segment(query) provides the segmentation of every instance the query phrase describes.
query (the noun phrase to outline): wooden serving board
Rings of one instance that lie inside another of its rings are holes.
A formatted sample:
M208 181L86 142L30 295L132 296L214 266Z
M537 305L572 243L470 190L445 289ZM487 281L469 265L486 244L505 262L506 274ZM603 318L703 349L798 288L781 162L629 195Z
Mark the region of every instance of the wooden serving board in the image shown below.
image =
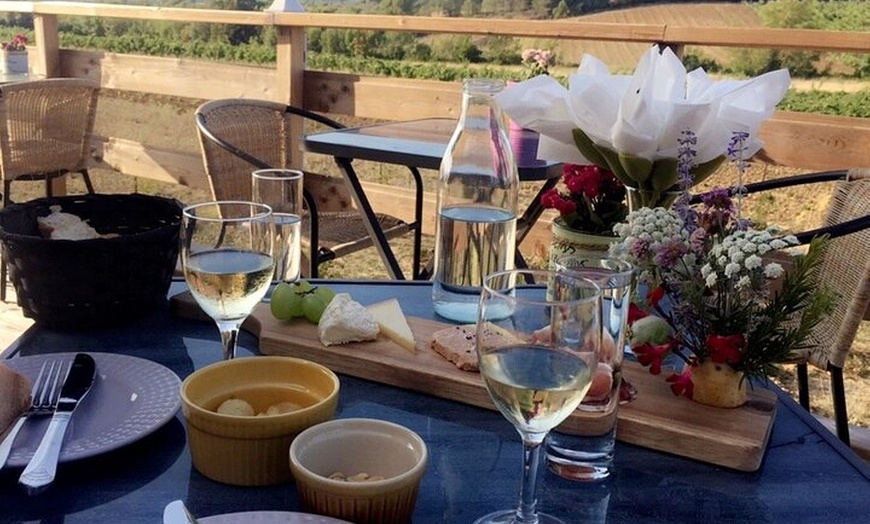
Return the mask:
M624 376L637 388L638 396L633 402L620 406L618 410L617 438L621 441L743 471L756 471L760 466L775 416L777 397L772 391L760 388L750 391L750 401L741 408L727 409L704 406L683 397L675 397L662 376L654 376L636 363L626 362L623 368ZM320 343L316 326L302 319L285 322L274 319L267 304L259 304L242 327L259 338L259 349L262 354L292 356L320 363L336 372L489 409L495 409L478 373L460 370L429 348L429 340L434 332L451 324L413 317L406 317L416 339L417 351L414 355L383 336L372 342L325 346ZM606 416L576 411L559 428L561 432L582 435L605 423ZM208 320L187 291L171 298L172 312L181 317Z

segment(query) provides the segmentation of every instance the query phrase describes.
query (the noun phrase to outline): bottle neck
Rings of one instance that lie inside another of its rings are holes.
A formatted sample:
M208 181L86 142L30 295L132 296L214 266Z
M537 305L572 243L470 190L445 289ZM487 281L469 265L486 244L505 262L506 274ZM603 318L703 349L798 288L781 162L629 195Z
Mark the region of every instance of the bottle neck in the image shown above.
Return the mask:
M500 80L479 79L465 80L463 94L462 112L460 117L461 123L468 127L491 127L497 124L501 124L503 120L503 113L497 104L493 101L493 96L503 90L505 84Z

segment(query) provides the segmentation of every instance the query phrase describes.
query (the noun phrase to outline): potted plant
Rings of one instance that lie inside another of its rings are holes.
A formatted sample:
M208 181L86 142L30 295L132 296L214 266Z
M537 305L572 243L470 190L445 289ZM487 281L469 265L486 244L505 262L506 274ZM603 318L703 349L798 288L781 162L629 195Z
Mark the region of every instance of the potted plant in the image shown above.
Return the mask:
M736 407L745 403L751 379L766 380L779 364L791 361L794 351L804 348L811 330L835 304L835 292L818 285L817 273L827 241L824 237L813 239L806 253L794 256L792 266L787 276L779 263L769 261L766 255L797 244L796 237L781 234L777 228L755 229L737 216L729 190L716 190L705 195L697 212L678 200L673 209L641 208L630 213L626 221L614 227L621 240L613 246L612 253L635 264L639 285L647 290L644 300L638 302L630 319L632 349L640 363L658 375L668 361L674 370L667 378L675 395L683 395L701 403L721 407ZM778 279L776 291L770 285Z
M625 201L625 187L611 171L595 165L585 165L565 164L560 187L554 188L541 195L541 203L544 208L556 209L559 213L552 226L553 238L550 255L551 260L562 254L582 252L606 252L612 242L617 240L613 231L613 226L625 220L628 213L628 208Z
M22 34L18 34L11 41L0 43L0 49L2 49L2 60L0 60L0 73L5 74L26 74L28 71L28 65L27 52L25 46L27 42L27 37Z

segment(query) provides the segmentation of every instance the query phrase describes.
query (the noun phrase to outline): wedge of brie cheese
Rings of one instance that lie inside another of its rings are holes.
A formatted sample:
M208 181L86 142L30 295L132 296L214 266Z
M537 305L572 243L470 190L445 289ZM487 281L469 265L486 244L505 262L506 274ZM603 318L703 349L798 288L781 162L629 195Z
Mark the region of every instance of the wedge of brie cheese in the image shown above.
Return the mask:
M339 293L334 296L324 311L318 324L318 332L321 343L327 346L353 342L375 340L379 332L379 327L373 316L364 306L353 300L348 293Z
M416 343L412 332L397 300L394 298L368 306L368 310L374 317L381 331L385 336L411 353L416 353Z

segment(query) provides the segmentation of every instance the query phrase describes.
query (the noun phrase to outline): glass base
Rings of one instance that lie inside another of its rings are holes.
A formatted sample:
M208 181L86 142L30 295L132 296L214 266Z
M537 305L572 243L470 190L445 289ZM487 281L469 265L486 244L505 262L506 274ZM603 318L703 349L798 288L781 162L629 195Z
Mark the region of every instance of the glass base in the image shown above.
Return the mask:
M566 524L565 522L551 515L541 513L537 513L537 522L522 522L516 519L518 512L514 509L509 509L491 513L480 518L473 523L476 524L562 524Z

